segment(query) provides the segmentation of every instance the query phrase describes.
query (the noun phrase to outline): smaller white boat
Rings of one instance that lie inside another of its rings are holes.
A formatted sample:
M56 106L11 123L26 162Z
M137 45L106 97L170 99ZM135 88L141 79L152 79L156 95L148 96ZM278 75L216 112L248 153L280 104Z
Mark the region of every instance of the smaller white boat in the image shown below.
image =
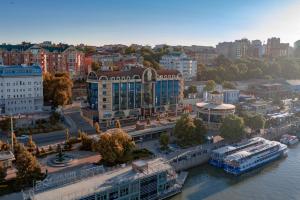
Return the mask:
M286 134L282 136L280 140L281 143L288 145L294 145L298 143L299 141L298 137L296 136L291 135L287 134Z

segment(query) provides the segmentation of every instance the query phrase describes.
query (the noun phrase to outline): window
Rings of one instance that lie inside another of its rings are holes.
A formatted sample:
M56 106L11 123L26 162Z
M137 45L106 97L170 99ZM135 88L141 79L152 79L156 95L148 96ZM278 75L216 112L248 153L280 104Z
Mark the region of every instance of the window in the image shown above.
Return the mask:
M103 98L103 102L106 102L108 100L105 98Z

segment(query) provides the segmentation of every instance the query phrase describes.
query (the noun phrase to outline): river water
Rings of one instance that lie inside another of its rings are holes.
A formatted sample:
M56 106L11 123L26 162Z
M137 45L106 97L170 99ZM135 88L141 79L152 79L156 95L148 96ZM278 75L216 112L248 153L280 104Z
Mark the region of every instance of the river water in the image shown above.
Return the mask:
M230 200L300 200L300 143L296 146L289 149L288 157L275 161L255 170L241 176L235 177L225 173L222 169L218 169L207 164L207 165L200 166L189 170L189 175L187 179L182 193L174 196L171 200Z

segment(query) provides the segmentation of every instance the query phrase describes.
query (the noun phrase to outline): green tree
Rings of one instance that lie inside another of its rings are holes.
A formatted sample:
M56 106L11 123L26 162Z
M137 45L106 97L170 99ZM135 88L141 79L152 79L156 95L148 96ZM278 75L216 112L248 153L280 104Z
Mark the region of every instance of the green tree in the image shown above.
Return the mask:
M160 143L161 149L165 150L168 149L168 145L170 140L169 135L166 133L164 133L160 135L160 141L159 139Z
M201 64L203 63L198 63L197 66L197 79L198 81L203 80L203 77L206 70L205 65Z
M236 89L235 85L231 82L227 81L224 81L222 85L224 87L222 88L231 89Z
M253 115L247 114L249 115L247 115L243 117L244 119L245 125L249 127L254 130L258 130L264 128L266 120L263 116L259 114Z
M24 149L23 149L16 158L17 180L17 185L21 187L28 186L32 185L33 181L36 181L42 178L41 168L40 165L37 160L31 153Z
M8 117L3 119L0 121L0 129L3 131L9 131L11 128L11 119ZM13 124L15 127L15 121L13 118Z
M50 124L53 125L57 124L60 120L61 119L61 115L57 112L52 112L52 113L49 119Z
M195 119L186 114L181 116L181 118L176 121L176 124L174 130L174 134L176 138L178 143L183 146L188 146L202 143L204 140L205 135L207 131L206 132L206 128L203 125L201 120Z
M103 161L109 164L123 163L126 162L131 159L131 153L134 148L135 148L135 144L132 139L124 130L116 128L117 129L111 129L107 131L100 135L100 139L95 143L94 147L100 154Z
M229 115L225 117L221 126L220 129L221 136L225 139L231 141L237 141L243 138L245 134L244 131L244 123L243 118L239 117L235 115Z
M216 84L214 80L208 80L205 87L204 88L205 91L211 91L215 90Z

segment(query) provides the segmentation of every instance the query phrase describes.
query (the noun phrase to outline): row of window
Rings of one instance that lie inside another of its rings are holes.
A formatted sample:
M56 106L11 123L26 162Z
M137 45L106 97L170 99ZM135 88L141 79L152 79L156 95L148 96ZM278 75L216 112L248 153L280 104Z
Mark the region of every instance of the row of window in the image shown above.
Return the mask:
M11 82L6 83L7 86L15 86L22 85L26 85L26 83L23 81L18 81L14 82L10 83ZM40 80L39 82L35 81L33 82L27 82L27 86L28 85L33 85L31 84L36 85L42 85L42 83ZM0 85L3 86L3 82L1 82Z

